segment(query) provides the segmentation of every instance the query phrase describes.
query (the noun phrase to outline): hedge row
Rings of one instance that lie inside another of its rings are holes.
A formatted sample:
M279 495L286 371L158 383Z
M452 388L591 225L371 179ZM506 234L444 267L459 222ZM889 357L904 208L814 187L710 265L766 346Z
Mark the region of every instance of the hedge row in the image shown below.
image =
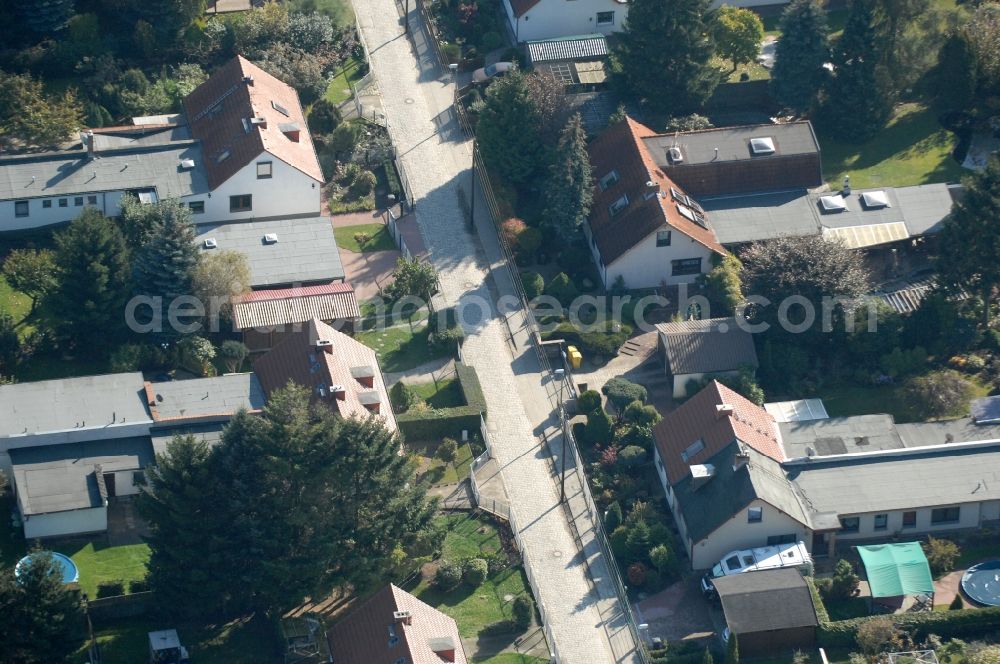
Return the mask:
M829 614L821 595L812 576L803 576L810 591L817 616L818 621L822 625L830 622Z
M991 608L895 614L891 616L870 616L820 624L817 633L818 646L829 648L847 648L856 646L856 636L858 627L864 622L881 617L888 617L897 625L910 633L916 641L922 641L930 633L946 639L973 636L1000 630L1000 606Z
M479 430L481 413L485 418L486 408L485 399L475 369L460 362L455 362L456 375L467 405L449 408L435 409L422 412L408 412L396 415L397 426L404 437L410 440L432 440L447 437L458 437L463 429L471 433Z

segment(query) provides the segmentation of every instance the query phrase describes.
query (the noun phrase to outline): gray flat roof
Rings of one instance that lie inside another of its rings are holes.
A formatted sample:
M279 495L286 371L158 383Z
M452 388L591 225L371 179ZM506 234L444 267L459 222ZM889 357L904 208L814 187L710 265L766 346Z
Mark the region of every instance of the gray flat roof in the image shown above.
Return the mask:
M708 213L709 222L721 244L736 244L785 236L805 236L824 232L837 234L841 229L896 226L892 240L939 231L944 219L951 211L952 199L951 191L945 183L909 187L855 190L846 198L838 192L809 193L801 189L782 192L708 198L699 201ZM882 208L867 208L862 203L862 194L883 191L890 206ZM845 204L846 209L838 212L823 212L820 199L829 196ZM876 234L868 239L879 239Z
M325 217L308 217L304 218L261 220L223 223L201 224L196 227L198 245L202 251L235 250L247 255L251 275L251 286L259 288L290 284L340 280L345 277L330 219ZM216 241L217 248L206 249L203 242L210 237ZM275 234L278 242L268 243L263 238L269 234Z
M815 456L821 457L882 450L900 449L905 447L891 415L883 414L866 415L779 423L782 439L782 444L788 458Z
M14 479L21 506L26 515L41 514L102 506L106 494L102 491L103 479L96 476L95 467L99 465L102 472L138 470L153 462L153 450L148 436L121 439L10 449Z
M0 158L0 200L40 198L95 192L130 189L155 188L160 199L206 193L208 189L199 143L191 141L158 146L148 146L99 153L98 158L89 159L83 149L51 153L8 156ZM196 165L188 170L180 167L182 159L193 159Z
M197 379L152 383L151 387L156 401L154 418L158 421L167 420L190 419L209 416L228 416L234 414L241 408L256 410L263 407L265 400L264 393L254 373L242 373Z
M802 492L812 508L819 512L829 512L845 515L951 505L1000 499L1000 444L991 443L976 445L914 449L786 465L788 476Z
M818 235L820 231L819 223L813 213L808 195L802 190L699 199L707 214L709 223L721 244L737 244L786 236L805 236Z
M124 126L118 131L111 129L100 130L94 133L94 144L99 153L106 150L132 149L166 145L183 141L191 141L192 137L189 126L183 125L163 127Z
M604 35L594 34L595 35L575 36L565 37L557 39L534 41L527 42L526 46L528 51L529 59L532 63L561 60L591 59L608 55L607 43Z
M215 421L192 424L170 425L154 428L151 432L150 437L154 453L159 454L164 453L169 442L177 436L185 436L190 435L198 440L202 440L211 445L218 443L227 422L223 421Z
M99 429L113 425L132 424L151 421L146 405L142 373L134 372L32 382L0 386L0 437L78 429Z
M811 154L819 152L819 145L809 121L781 124L769 124L738 126L662 135L643 139L658 164L667 167L666 150L674 145L681 149L685 164L700 164L713 162L740 161L755 159L763 160L783 155ZM752 155L750 148L750 139L772 137L775 149L774 155Z
M971 417L957 419L935 422L900 424L895 425L906 447L918 447L951 443L956 443L1000 440L1000 424L976 424Z

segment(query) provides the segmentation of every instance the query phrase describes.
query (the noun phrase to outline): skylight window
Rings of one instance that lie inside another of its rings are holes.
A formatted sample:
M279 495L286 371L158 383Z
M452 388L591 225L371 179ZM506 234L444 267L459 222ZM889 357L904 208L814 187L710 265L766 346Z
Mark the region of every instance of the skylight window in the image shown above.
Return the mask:
M753 155L765 155L772 154L776 151L773 139L770 137L759 137L750 139L750 148Z
M886 192L882 190L878 190L876 191L864 192L861 196L865 209L877 209L891 207Z
M287 117L291 117L289 111L282 105L275 101L271 102L272 107L280 113Z
M230 157L230 150L223 150L216 158L217 163L221 163Z
M848 209L846 204L840 195L829 195L827 196L822 196L819 200L822 210L827 213L842 212Z
M676 206L677 209L680 214L689 220L693 222L697 222L697 218L693 210L684 205L677 203Z
M627 207L629 202L627 195L623 195L613 202L609 207L609 212L610 216L614 217Z
M602 191L605 191L619 181L619 177L616 170L612 170L603 177L601 178L599 183Z
M702 439L699 439L690 445L681 453L681 457L684 462L686 462L705 448L704 443Z

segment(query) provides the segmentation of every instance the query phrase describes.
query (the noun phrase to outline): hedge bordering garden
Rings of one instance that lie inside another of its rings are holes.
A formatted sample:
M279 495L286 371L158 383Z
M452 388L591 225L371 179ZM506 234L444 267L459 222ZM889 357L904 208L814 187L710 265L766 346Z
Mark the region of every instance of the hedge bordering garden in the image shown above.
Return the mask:
M928 634L934 634L944 639L978 636L1000 630L1000 606L991 608L925 612L870 616L820 624L817 631L817 645L826 648L851 648L857 645L856 637L859 626L870 620L888 618L900 628L909 632L915 641L925 640Z
M462 430L477 431L480 427L480 414L485 417L486 411L485 399L475 369L460 362L455 362L456 375L466 405L455 407L397 414L396 419L399 430L409 440L429 440L458 435Z

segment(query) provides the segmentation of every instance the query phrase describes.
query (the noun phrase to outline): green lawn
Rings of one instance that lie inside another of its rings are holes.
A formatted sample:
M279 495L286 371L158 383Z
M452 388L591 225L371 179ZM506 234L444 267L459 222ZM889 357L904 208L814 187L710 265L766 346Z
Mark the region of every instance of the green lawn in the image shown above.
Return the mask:
M29 311L31 306L31 301L28 296L18 291L14 290L2 275L0 275L0 313L6 313L10 315L16 323L22 321Z
M961 553L955 565L955 569L965 569L972 565L977 563L1000 558L1000 541L995 541L969 545L961 545Z
M460 443L456 451L456 458L451 462L445 463L434 455L440 442L419 442L409 443L414 453L421 457L424 464L418 476L418 480L426 480L432 485L457 483L469 477L474 456L469 443Z
M442 592L424 580L411 592L420 599L437 608L456 620L462 637L475 637L483 627L496 622L512 618L511 609L513 598L520 594L530 593L526 577L522 569L518 567L507 569L487 579L480 587L473 589L464 584L449 592ZM501 550L500 538L493 524L462 516L449 517L454 527L447 534L444 541L442 558L451 560Z
M955 135L940 126L933 111L920 104L910 103L900 105L886 128L866 143L845 143L820 133L819 140L822 150L822 167L827 181L834 190L840 190L845 175L850 175L852 187L856 189L885 186L904 186L928 183L957 181L965 172L951 156L957 141Z
M460 383L454 379L416 384L412 384L413 391L433 408L446 408L466 405Z
M186 625L169 621L155 621L143 618L119 620L107 625L95 625L95 635L101 647L104 664L133 664L147 661L149 656L148 632L163 629L177 628L182 643L188 650L192 660L205 664L227 664L234 661L243 664L270 664L281 659L273 627L264 621L243 622L237 621L220 626Z
M324 96L324 98L336 105L338 105L352 98L348 81L352 84L356 83L364 76L362 67L360 66L362 62L358 60L352 59L332 77L329 85Z
M143 579L146 575L146 566L150 553L148 545L139 544L111 547L100 541L55 546L55 550L71 557L78 567L80 575L79 587L92 598L96 597L97 585L106 581L123 580L128 591L128 581Z
M824 389L818 396L822 399L828 413L832 417L885 413L891 414L898 423L917 421L909 409L903 393L901 384L878 386L861 386L850 384L839 384ZM974 398L985 396L990 388L973 379L972 381L975 386Z
M391 250L397 250L398 248L385 225L377 223L334 228L334 234L338 247L356 253ZM356 234L364 233L371 237L361 245L355 238Z
M428 343L429 331L425 323L411 330L409 324L377 330L364 331L357 334L357 340L375 350L383 372L392 373L408 370L441 356L441 354L432 349Z

